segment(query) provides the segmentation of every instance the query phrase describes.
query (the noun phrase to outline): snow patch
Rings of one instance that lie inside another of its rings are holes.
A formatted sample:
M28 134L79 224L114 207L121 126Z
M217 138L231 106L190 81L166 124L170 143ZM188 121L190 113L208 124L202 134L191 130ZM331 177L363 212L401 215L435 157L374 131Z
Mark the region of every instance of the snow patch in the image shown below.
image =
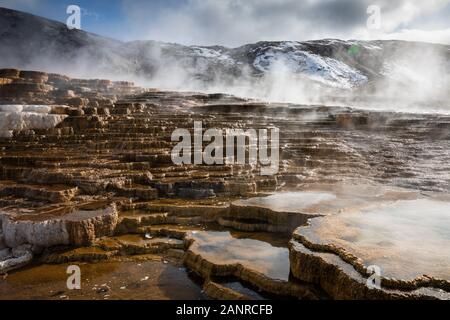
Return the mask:
M228 55L218 50L213 49L209 48L199 47L191 47L191 48L194 52L194 56L197 58L204 59L206 64L206 65L213 64L223 64L228 65L228 66L237 64L237 62ZM199 62L197 59L197 63ZM205 70L207 70L206 67Z
M197 47L192 47L196 55L201 56L207 58L212 58L225 59L229 58L228 56L224 55L220 52L219 51L207 48Z
M360 72L344 63L335 59L314 54L298 49L298 43L292 42L286 42L276 46L271 46L255 57L253 65L256 69L264 73L275 72L278 66L283 65L287 70L293 74L303 75L311 79L333 87L348 89L362 84L368 81L368 78Z

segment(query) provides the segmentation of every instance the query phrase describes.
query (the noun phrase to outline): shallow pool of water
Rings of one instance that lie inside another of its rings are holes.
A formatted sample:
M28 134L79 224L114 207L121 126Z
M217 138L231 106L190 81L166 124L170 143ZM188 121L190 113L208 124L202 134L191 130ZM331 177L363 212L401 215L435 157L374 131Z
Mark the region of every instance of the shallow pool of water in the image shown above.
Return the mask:
M235 238L230 232L204 231L199 232L191 232L188 236L194 240L194 242L190 249L194 252L200 255L205 259L215 264L240 264L249 269L260 272L270 278L288 281L290 272L289 259L289 252L287 248L283 247L276 247L266 242L258 240L243 238Z
M450 280L450 202L427 199L418 199L414 200L404 200L381 204L374 208L355 213L346 213L312 220L311 227L302 227L297 231L315 242L335 244L358 257L362 258L366 265L377 265L381 267L383 276L399 279L411 279L424 275Z
M81 270L81 290L68 290L66 284L68 276L67 271L68 264L54 265L44 265L29 267L10 274L6 279L0 281L0 299L7 299L11 300L20 299L53 299L96 300L117 299L136 300L140 299L149 300L164 300L168 299L183 300L195 300L208 298L202 293L201 286L191 278L185 268L161 261L109 261L94 263L72 263L79 265Z
M301 212L318 204L328 202L336 199L336 195L328 192L310 191L300 191L296 192L282 192L264 197L257 197L244 200L239 200L234 203L238 205L263 207L274 211L287 212Z

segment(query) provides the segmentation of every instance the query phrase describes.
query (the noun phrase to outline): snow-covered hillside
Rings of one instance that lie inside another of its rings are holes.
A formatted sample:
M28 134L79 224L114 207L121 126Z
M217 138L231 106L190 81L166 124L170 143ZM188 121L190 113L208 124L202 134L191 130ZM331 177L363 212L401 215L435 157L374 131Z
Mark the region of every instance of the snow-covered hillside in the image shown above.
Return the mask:
M365 83L369 80L362 72L336 59L328 57L324 57L301 49L301 43L295 42L281 42L277 44L265 47L264 50L259 49L260 53L256 57L252 65L261 72L276 72L278 68L286 69L295 74L302 75L310 79L333 87L344 88L351 88Z

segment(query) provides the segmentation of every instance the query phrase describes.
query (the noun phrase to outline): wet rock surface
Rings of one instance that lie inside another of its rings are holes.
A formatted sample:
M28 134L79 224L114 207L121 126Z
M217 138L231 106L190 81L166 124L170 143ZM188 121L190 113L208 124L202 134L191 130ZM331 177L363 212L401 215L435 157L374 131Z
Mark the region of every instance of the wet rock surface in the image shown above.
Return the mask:
M450 117L445 115L426 115L363 111L346 108L263 103L219 94L169 92L138 88L131 83L94 80L73 79L60 75L3 68L0 83L1 113L18 113L18 125L5 125L0 141L0 273L10 273L7 279L26 273L28 269L13 270L30 263L62 268L67 263L86 263L100 267L114 260L119 269L157 257L158 268L187 267L179 273L192 271L200 277L199 284L190 288L204 287L207 294L214 298L231 299L263 298L257 292L292 298L448 298L449 287L448 232ZM181 128L193 131L195 121L201 121L204 129L255 129L280 128L280 168L275 176L261 176L261 165L175 165L170 153L176 143L171 140L172 131ZM382 289L370 289L366 284L370 264L382 268ZM33 122L26 113L62 116L58 122ZM254 289L240 290L238 286L226 286L227 276ZM73 298L93 298L85 291ZM43 286L30 284L41 295ZM157 297L146 290L143 298ZM1 282L0 287L19 288Z
M13 249L4 249L0 251L0 274L6 273L10 271L24 266L31 262L33 258L33 254L30 245L21 245L23 246L18 246Z
M378 293L374 294L377 290L363 290L361 298L386 295L423 296L449 298L450 281L448 263L449 226L448 215L450 202L426 198L406 200L390 201L362 211L342 213L324 218L310 220L308 226L300 227L295 231L290 245L291 253L291 265L293 273L299 278L306 281L331 282L323 285L331 288L329 293L337 298L342 298L342 292L335 290L332 284L339 277L333 278L328 272L328 277L323 278L305 261L325 255L332 256L342 265L349 264L346 268L356 270L364 280L374 273L370 266L378 266L381 288ZM362 285L358 281L354 281L353 286ZM312 256L305 259L305 255Z

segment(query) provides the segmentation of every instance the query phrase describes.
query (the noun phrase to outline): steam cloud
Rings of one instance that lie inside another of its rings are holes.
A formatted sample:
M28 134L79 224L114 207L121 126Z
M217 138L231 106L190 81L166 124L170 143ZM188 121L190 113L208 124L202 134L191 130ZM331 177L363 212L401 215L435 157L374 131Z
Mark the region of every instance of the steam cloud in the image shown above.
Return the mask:
M60 73L75 77L92 78L106 78L116 80L131 80L142 86L185 91L220 92L272 102L288 102L304 104L322 104L352 106L362 108L420 112L450 112L449 86L450 70L450 46L392 41L336 41L328 40L305 44L293 42L271 43L258 43L237 48L187 46L150 41L122 42L79 31L68 32L63 24L21 15L14 23L3 17L0 21L0 29L5 31L2 36L0 50L0 66ZM286 9L294 5L292 1L281 1L274 7L267 1L250 1L245 3L225 1L220 6L225 13L216 10L219 2L205 1L201 11L199 1L191 0L177 11L180 16L199 17L198 25L208 29L198 15L201 13L210 18L219 13L224 15L236 6L243 6L248 10L243 13L250 17L269 15L270 9L278 8L269 21L277 21L277 17L286 15ZM382 1L382 5L386 8L383 19L386 30L394 30L400 23L415 21L420 13L431 13L447 8L448 1L433 1L426 6L419 2L400 1L398 6ZM354 2L349 0L338 5L320 1L310 1L302 7L306 12L329 12L333 6L346 9ZM355 35L356 26L335 20L337 30ZM147 6L139 0L127 10L139 25L140 19L134 15L135 5ZM253 21L258 34L265 35L261 25ZM223 42L234 33L227 33L216 42ZM350 45L357 47L356 54L349 51ZM199 42L208 42L199 32ZM184 27L185 19L181 19L179 27ZM277 38L267 31L267 38ZM394 19L394 15L402 17L399 21ZM141 27L144 32L147 24L143 23ZM186 34L194 30L186 27ZM212 30L216 36L223 33ZM160 16L164 18L167 12L163 12ZM256 66L257 58L262 61ZM400 12L410 12L404 16ZM160 32L165 32L163 24Z

